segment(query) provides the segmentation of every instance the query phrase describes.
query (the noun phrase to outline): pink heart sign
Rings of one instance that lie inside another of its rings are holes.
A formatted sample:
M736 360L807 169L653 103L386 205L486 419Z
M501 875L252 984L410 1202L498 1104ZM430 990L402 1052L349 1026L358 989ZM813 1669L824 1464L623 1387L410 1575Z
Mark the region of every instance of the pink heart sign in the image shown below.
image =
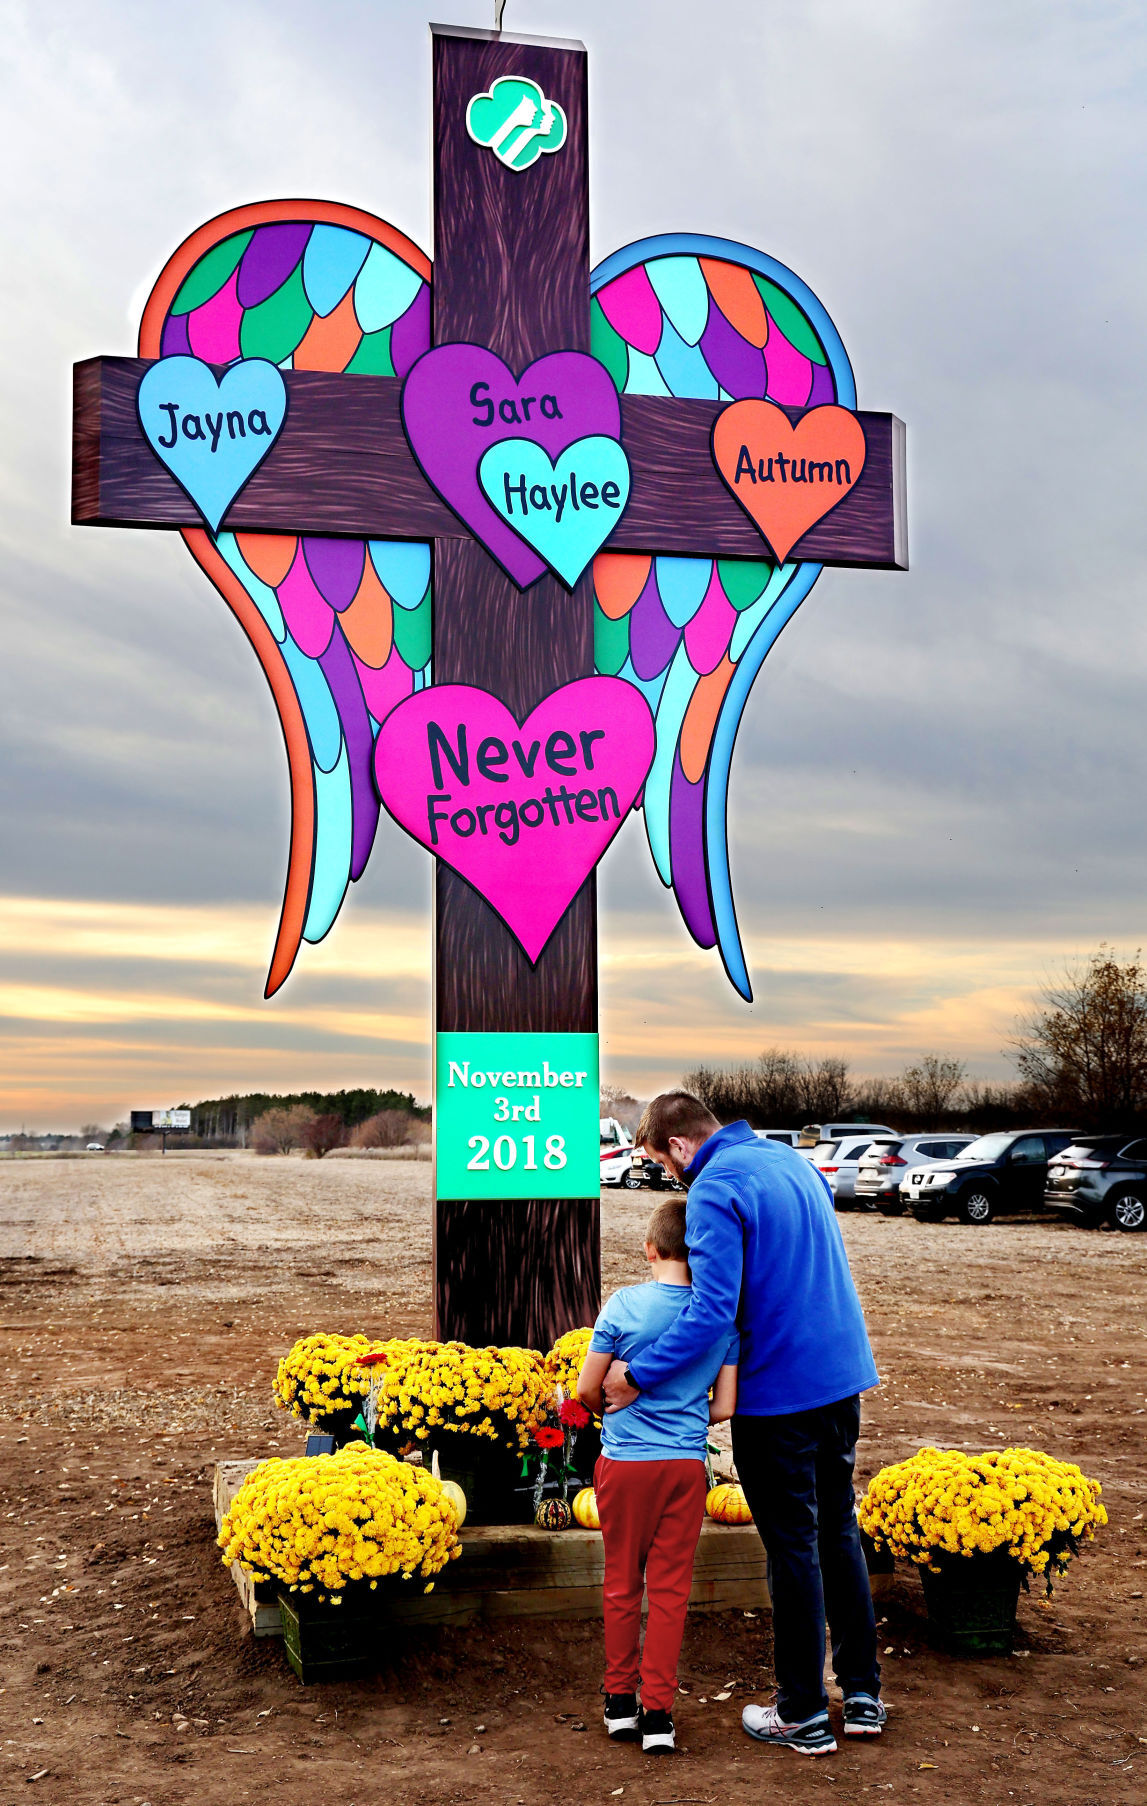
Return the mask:
M506 439L533 441L556 464L561 454L575 442L594 435L620 439L620 407L617 391L606 368L587 353L565 351L548 354L528 366L517 378L498 355L481 346L463 342L436 346L416 361L405 381L401 399L404 427L414 455L428 481L519 587L526 588L544 574L547 565L495 511L483 492L477 471L489 447Z
M461 875L502 918L535 963L573 897L603 855L638 796L653 759L656 738L652 715L641 692L619 678L597 676L575 681L549 694L521 724L497 697L465 684L434 686L407 698L386 717L376 740L375 777L382 803L403 829Z

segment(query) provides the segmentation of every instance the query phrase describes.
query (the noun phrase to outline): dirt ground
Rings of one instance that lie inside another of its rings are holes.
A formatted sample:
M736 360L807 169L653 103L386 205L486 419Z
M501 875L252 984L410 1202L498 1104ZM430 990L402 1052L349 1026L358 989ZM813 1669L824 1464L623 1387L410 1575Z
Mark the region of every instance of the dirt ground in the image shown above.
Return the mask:
M683 1658L676 1759L608 1747L599 1717L599 1625L578 1623L410 1633L394 1645L378 1675L363 1683L301 1688L277 1639L253 1640L215 1548L209 1479L216 1458L301 1449L302 1429L272 1406L270 1384L277 1356L299 1335L320 1327L393 1334L429 1332L429 1174L426 1165L191 1155L0 1161L3 1364L0 1368L0 1806L32 1798L78 1806L226 1806L281 1797L296 1806L621 1801L622 1806L749 1806L775 1789L793 1800L1035 1801L1107 1806L1147 1796L1143 1594L1147 1583L1145 1281L1147 1239L1026 1220L980 1230L849 1216L841 1218L885 1383L866 1405L860 1477L928 1442L977 1449L1017 1442L1046 1448L1102 1479L1111 1524L1050 1600L1021 1595L1019 1645L1012 1658L955 1662L930 1644L918 1576L905 1570L879 1605L889 1727L882 1741L815 1762L750 1744L738 1726L744 1701L769 1697L769 1615L692 1618ZM603 1197L605 1289L637 1278L645 1193Z

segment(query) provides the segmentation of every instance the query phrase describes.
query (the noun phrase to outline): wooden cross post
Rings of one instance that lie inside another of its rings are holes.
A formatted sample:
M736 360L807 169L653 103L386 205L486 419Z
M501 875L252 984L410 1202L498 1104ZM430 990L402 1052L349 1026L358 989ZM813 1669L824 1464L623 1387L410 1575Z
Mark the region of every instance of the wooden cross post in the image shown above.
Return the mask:
M596 894L593 873L582 884L535 963L479 893L438 860L435 889L436 1167L434 1297L436 1333L443 1338L545 1347L562 1331L592 1321L599 1301ZM590 350L586 52L582 44L433 26L434 193L433 346L467 343L494 351L515 374L546 353ZM429 483L405 436L399 377L294 368L283 371L287 406L280 434L221 516L223 531L433 542L433 685L469 685L493 694L520 723L545 696L594 673L592 576L587 569L570 591L549 573L520 590ZM632 473L629 501L604 546L608 550L758 560L767 554L759 530L715 466L714 425L726 402L634 394L620 397L621 441ZM147 360L98 357L76 366L72 519L79 524L201 529L203 516L149 445L136 408ZM904 569L903 428L891 415L858 413L864 446L863 471L846 495L801 535L790 556L818 563ZM523 167L510 167L512 119L481 142L469 130L470 107L502 78L526 79L565 115L561 147ZM534 1101L504 1105L514 1132L475 1137L485 1165L444 1143L457 1098L443 1075L481 1064L484 1045L526 1070L489 1074ZM566 1185L564 1138L546 1136L544 1110L579 1106L579 1184ZM330 216L301 201L252 211L252 217L307 221Z
M587 57L582 45L511 41L502 36L435 27L433 40L434 186L434 339L487 345L516 372L549 351L589 349L589 267ZM513 1341L545 1349L562 1331L593 1321L600 1305L599 1198L435 1201L435 1300L439 1333L474 1343ZM436 865L435 1019L438 1033L598 1034L596 878L588 877L535 966L489 906L448 867ZM557 686L593 674L592 577L588 570L570 593L549 573L525 591L519 590L475 539L436 538L434 682L477 684L500 697L519 720ZM559 154L541 157L526 173L508 169L466 132L467 103L505 75L527 76L566 112L568 138Z

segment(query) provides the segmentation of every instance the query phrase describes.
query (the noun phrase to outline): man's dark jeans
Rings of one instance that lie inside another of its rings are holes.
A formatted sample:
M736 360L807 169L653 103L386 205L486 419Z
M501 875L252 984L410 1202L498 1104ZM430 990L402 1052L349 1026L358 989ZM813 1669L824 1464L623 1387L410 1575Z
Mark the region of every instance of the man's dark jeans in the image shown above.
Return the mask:
M853 1470L861 1417L858 1395L816 1409L784 1416L734 1416L732 1424L733 1453L739 1477L767 1553L774 1636L774 1659L780 1715L788 1722L802 1722L828 1707L823 1681L826 1617L831 1631L835 1676L846 1698L857 1692L878 1696L880 1675L871 1592L854 1509Z

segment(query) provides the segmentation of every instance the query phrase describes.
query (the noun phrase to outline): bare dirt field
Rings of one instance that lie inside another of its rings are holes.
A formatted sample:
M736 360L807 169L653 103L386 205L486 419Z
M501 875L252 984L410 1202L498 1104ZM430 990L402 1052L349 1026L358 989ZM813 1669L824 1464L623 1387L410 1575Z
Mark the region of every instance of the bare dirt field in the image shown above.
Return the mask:
M1017 1653L994 1661L956 1662L930 1644L917 1574L903 1571L879 1606L890 1727L881 1742L814 1763L750 1744L738 1727L744 1701L768 1697L768 1613L691 1619L684 1653L675 1760L609 1747L599 1720L599 1625L577 1623L406 1633L369 1682L301 1688L277 1639L252 1640L214 1546L209 1477L216 1458L301 1450L302 1429L273 1408L269 1384L280 1352L312 1329L429 1332L429 1170L420 1164L173 1155L0 1162L3 1365L0 1369L0 1806L31 1799L83 1806L224 1806L282 1798L295 1806L620 1801L622 1806L748 1806L776 1792L794 1800L1124 1803L1147 1797L1147 1711L1143 1595L1146 1590L1147 1239L1026 1220L979 1229L851 1216L841 1218L885 1383L867 1404L860 1477L924 1444L1043 1447L1101 1478L1112 1523L1052 1597L1022 1596ZM647 1194L603 1198L605 1290L637 1278Z

